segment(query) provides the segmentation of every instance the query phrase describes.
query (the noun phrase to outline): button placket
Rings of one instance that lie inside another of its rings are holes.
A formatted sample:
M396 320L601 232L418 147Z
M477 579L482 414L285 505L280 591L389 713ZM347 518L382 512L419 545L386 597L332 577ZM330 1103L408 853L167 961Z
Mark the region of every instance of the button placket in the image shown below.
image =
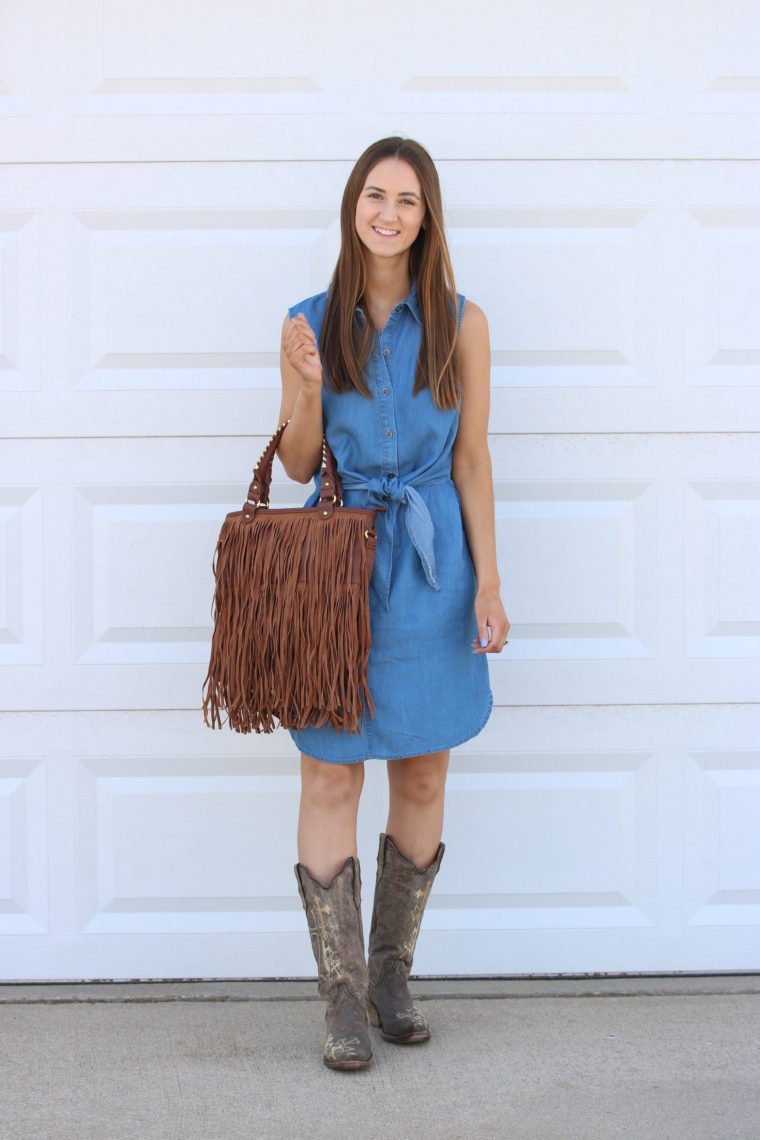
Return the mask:
M385 335L379 337L379 346L382 352L379 358L388 383L380 383L380 396L379 403L380 407L381 449L381 469L383 474L394 474L398 469L397 433L391 369L392 351Z

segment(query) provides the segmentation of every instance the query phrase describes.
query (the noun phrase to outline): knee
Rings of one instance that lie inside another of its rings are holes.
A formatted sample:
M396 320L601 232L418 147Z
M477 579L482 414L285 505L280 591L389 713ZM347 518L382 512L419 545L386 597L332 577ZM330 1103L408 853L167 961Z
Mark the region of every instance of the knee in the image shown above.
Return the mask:
M446 766L420 759L397 762L404 766L398 773L399 777L396 783L398 791L405 800L423 808L439 801L444 796L446 775Z
M338 813L357 804L361 791L363 779L363 767L359 764L331 764L305 757L302 766L302 795L306 797L312 806L322 810Z

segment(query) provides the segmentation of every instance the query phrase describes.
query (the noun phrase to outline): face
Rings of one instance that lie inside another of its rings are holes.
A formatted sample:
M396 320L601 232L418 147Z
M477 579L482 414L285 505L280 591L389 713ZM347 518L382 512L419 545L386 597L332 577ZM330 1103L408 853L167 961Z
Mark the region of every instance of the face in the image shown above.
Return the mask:
M405 161L390 157L381 161L370 171L357 201L355 223L358 236L369 251L378 256L393 256L408 250L417 237L425 215L425 210L420 182L413 167Z

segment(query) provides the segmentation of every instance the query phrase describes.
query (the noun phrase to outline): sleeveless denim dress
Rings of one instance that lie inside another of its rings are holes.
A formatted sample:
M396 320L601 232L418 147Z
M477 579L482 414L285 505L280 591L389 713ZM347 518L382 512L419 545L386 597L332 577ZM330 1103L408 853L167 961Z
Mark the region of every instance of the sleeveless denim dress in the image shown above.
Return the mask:
M478 734L489 718L493 703L486 656L472 652L477 629L473 606L477 581L462 522L460 499L451 477L451 457L460 411L437 409L427 388L413 396L414 375L421 338L421 318L414 281L409 296L392 310L385 328L379 333L365 374L373 399L354 391L337 392L322 386L324 433L335 455L346 506L385 506L377 518L378 541L370 588L371 646L367 678L375 709L374 719L366 709L361 733L336 733L329 725L288 731L301 752L329 763L350 763L371 759L398 759L448 749ZM289 308L290 317L303 313L319 341L327 300L326 291ZM319 472L306 506L314 506L319 496ZM460 329L465 298L458 294ZM357 307L360 322L367 318Z

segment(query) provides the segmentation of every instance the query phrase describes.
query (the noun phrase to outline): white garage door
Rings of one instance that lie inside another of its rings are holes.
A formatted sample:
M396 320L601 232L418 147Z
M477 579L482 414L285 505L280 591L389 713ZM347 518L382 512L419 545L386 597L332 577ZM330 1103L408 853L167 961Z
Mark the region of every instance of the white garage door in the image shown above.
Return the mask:
M348 1L259 5L238 0L158 5L141 0L4 0L0 5L0 691L0 916L2 977L20 979L284 976L315 972L293 875L299 760L286 733L258 739L205 729L198 709L210 638L211 555L223 515L241 504L252 465L278 419L278 333L286 305L325 286L337 251L339 197L352 161L370 140L394 132L420 138L440 163L459 288L488 311L493 349L492 445L503 594L513 623L509 652L491 665L497 707L484 733L452 755L444 863L426 915L414 971L433 974L725 970L758 968L760 758L758 720L760 469L755 438L760 377L760 196L757 177L760 16L754 3L553 0L536 8L526 0L432 0L375 11ZM359 825L366 888L385 811L384 764L370 765ZM303 501L279 470L278 503Z

